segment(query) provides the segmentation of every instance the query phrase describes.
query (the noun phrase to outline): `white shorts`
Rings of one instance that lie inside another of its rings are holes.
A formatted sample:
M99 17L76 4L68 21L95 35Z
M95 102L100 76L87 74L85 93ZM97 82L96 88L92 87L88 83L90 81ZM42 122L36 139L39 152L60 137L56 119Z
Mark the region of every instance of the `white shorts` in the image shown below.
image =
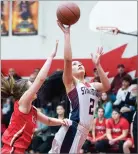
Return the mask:
M80 149L81 149L86 139L89 132L90 131L79 124L75 123L77 122L72 122L72 125L68 127L65 126L61 126L61 127L58 132L57 132L53 141L51 151L50 149L49 153L57 153L55 154L64 153L76 153L76 154L80 153Z

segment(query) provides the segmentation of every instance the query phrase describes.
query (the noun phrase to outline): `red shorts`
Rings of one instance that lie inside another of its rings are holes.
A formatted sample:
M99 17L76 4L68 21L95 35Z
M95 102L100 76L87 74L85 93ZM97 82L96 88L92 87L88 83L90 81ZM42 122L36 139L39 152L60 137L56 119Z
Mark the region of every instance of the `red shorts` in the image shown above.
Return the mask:
M25 149L20 148L12 147L6 144L4 144L1 151L1 154L24 154L25 153Z

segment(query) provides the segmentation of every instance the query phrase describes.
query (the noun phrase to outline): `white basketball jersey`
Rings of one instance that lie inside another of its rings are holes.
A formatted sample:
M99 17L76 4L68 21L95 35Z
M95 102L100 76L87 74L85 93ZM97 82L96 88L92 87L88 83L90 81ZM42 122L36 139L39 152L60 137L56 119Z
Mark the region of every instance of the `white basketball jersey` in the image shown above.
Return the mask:
M92 121L94 117L95 112L98 101L98 95L99 95L96 89L94 88L93 83L90 83L87 85L81 82L78 82L76 86L72 91L68 93L68 96L71 104L71 108L70 119L79 123L84 126L84 127L89 129L92 123Z

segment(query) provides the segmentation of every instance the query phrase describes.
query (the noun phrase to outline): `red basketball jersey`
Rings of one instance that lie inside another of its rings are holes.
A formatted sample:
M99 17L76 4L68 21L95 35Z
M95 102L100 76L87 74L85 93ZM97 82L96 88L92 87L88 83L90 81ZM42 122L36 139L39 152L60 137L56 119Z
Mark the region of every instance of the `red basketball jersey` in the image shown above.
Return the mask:
M111 129L112 138L116 138L121 135L123 130L129 130L129 125L128 121L124 118L121 117L118 123L116 125L113 119L112 118L108 120L107 127L109 129ZM126 139L125 137L124 139Z
M30 144L31 140L33 136L34 130L36 127L37 114L37 110L32 106L30 112L27 114L25 114L19 111L19 105L17 100L14 105L14 111L12 115L10 123L8 127L5 131L2 137L2 141L3 143L8 145L12 147L22 148L23 149L27 149Z
M96 118L95 131L95 137L98 138L102 136L106 133L106 119L104 118L102 122L103 123L100 123L98 118Z

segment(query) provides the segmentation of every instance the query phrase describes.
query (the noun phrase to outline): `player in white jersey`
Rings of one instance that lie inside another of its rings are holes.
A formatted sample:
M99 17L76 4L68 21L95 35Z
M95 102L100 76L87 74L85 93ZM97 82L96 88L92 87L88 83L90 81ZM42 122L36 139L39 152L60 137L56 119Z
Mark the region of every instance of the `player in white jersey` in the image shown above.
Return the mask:
M66 90L68 97L69 98L72 110L70 116L69 127L64 127L63 125L55 136L54 141L53 139L52 147L49 153L79 153L81 148L85 141L89 132L90 127L92 121L94 117L95 108L97 104L98 100L98 92L107 91L109 90L110 86L110 85L109 81L100 64L100 57L102 54L102 48L98 50L96 57L95 56L94 60L92 55L92 59L98 71L100 77L101 83L96 82L94 83L89 83L85 82L84 78L85 74L85 69L81 62L75 61L72 62L72 54L70 42L70 26L65 28L58 20L57 22L58 24L61 29L64 33L65 44L64 49L64 65L63 80Z

